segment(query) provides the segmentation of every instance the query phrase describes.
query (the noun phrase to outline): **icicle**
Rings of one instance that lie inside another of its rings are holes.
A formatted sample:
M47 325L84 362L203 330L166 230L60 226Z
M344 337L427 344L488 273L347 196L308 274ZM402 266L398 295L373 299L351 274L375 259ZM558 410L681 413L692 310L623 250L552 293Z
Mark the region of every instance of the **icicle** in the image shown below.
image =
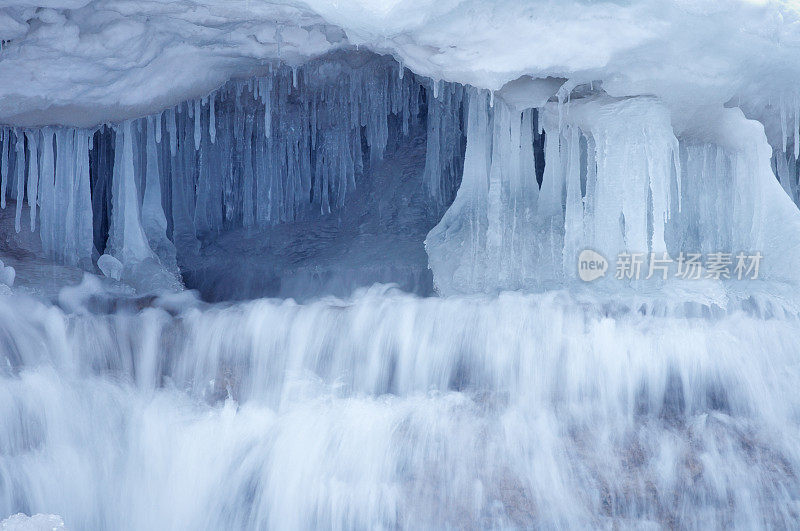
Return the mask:
M74 213L70 218L73 224L72 231L72 242L70 262L75 264L87 266L91 263L91 258L93 247L92 206L91 201L89 149L92 134L83 130L75 131L73 146L75 166L73 189Z
M262 94L262 98L264 103L265 115L264 124L265 134L266 138L270 138L272 133L272 121L271 98L271 80L266 82L270 84L265 89Z
M520 126L519 115L503 102L494 107L493 116L492 146L487 198L487 219L486 242L488 280L496 285L505 286L510 276L510 262L516 261L515 250L513 245L514 231L514 207L515 197L510 197L509 191L519 183L519 157Z
M148 117L146 125L145 137L146 163L144 192L141 211L142 227L152 250L156 253L162 264L171 270L177 271L177 266L175 260L175 249L172 243L167 239L167 223L162 204L161 187L156 144L154 136L154 126L152 118ZM196 117L199 117L199 109L197 109Z
M16 200L15 223L15 230L18 234L21 229L22 205L23 207L24 193L25 165L25 141L22 131L16 131L16 160L15 164L16 168Z
M523 192L528 198L528 203L533 210L538 202L539 190L536 172L536 167L533 140L533 118L535 111L531 109L523 111L520 138L520 175L523 185ZM529 216L534 212L530 211L525 214Z
M162 123L163 113L159 113L155 118L155 139L156 143L160 144L162 140Z
M57 221L54 208L55 194L55 175L53 145L54 141L54 131L50 128L44 128L42 132L41 159L41 167L39 187L40 229L40 235L43 250L46 255L52 255L53 250L54 225Z
M583 228L583 212L580 179L580 135L578 128L573 126L566 133L568 139L567 144L566 204L565 209L565 231L563 253L563 271L573 277L576 271L575 267L584 237Z
M27 189L28 201L30 212L30 229L32 233L35 230L38 192L39 172L38 153L38 133L34 132L26 132L28 143L29 154L28 161L28 176Z
M254 185L252 155L252 147L254 119L253 114L248 114L246 119L244 137L243 141L244 155L242 162L243 166L242 181L243 209L243 226L246 228L252 228L255 224L254 189Z
M138 194L134 172L134 141L131 121L126 121L118 128L116 136L116 158L113 174L112 201L112 213L107 252L126 265L144 260L153 256L142 228Z
M781 151L787 151L787 143L788 138L787 127L787 117L786 106L783 95L781 96L780 103L780 118L782 137Z
M70 129L58 128L55 133L56 145L55 168L55 195L54 208L57 220L54 226L54 249L56 257L63 262L71 263L73 245L74 241L71 221L74 215L73 191L75 163L74 152L74 130Z
M794 106L794 129L793 133L794 141L794 158L796 159L800 158L800 99L795 95Z
M167 111L167 127L170 145L170 153L172 157L175 157L177 153L178 140L177 129L177 120L176 111L172 109ZM179 111L180 106L176 107Z
M216 143L216 116L215 99L216 101L215 93L212 93L209 100L209 134L211 143L214 144Z
M11 133L7 128L2 131L2 145L0 145L2 149L2 154L0 160L0 208L5 209L6 205L6 194L9 170L8 166L9 162L10 139Z
M194 142L196 152L200 149L202 135L201 132L201 105L199 100L194 100Z
M678 140L674 138L672 151L673 155L673 170L676 176L677 198L677 202L678 212L680 213L682 209L682 171L680 157L680 149Z
M441 109L442 105L439 101L434 99L428 105L426 161L424 171L424 180L427 184L430 196L438 201L441 201L440 185L442 172L440 148L441 142Z
M586 137L587 142L586 159L586 189L584 199L584 233L587 246L595 247L595 207L597 176L597 157L595 141L594 137L590 135Z
M545 126L545 164L543 180L539 197L538 215L545 218L563 215L562 204L562 199L564 187L564 177L561 171L562 165L560 145L560 133L555 123L555 128L549 124Z

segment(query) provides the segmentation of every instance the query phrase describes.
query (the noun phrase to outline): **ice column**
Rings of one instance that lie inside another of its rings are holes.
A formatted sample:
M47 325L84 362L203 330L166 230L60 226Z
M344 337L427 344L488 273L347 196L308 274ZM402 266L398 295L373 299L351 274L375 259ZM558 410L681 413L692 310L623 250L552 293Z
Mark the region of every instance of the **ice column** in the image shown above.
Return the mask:
M545 135L545 171L540 191L535 176L532 110L517 111L498 97L492 109L485 105L485 94L471 93L466 160L462 184L455 201L439 225L429 233L426 244L437 288L444 294L517 289L535 290L555 284L559 285L577 277L577 257L582 249L591 248L613 259L622 251L646 254L666 251L665 228L677 203L677 144L666 109L651 97L623 100L595 97L550 105L539 111Z
M443 219L427 236L426 245L437 288L443 293L487 291L511 286L518 275L532 274L529 258L532 254L530 243L531 221L537 205L538 189L532 156L532 146L522 146L522 138L532 139L532 122L500 100L496 100L492 109L489 105L489 96L486 92L474 90L469 94L467 142L462 181L453 204L444 215ZM524 127L531 128L530 132L521 132Z
M141 223L141 215L139 207L139 199L134 171L134 140L131 121L126 121L117 129L112 194L112 211L107 253L115 257L123 264L139 262L153 257L153 253L150 248Z

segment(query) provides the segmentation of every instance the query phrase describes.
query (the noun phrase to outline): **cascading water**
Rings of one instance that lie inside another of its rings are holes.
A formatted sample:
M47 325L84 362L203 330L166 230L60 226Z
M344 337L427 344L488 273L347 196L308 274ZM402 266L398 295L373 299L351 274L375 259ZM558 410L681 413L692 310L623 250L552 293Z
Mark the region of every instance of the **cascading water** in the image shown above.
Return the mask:
M304 305L266 300L225 307L195 307L173 313L174 302L158 300L138 313L72 316L25 299L4 302L0 332L6 355L1 386L0 474L1 512L55 512L74 529L169 529L543 527L629 526L712 527L717 523L739 527L790 527L797 523L798 466L797 340L800 324L739 313L714 320L643 316L620 307L601 311L560 291L536 296L509 294L497 298L425 299L373 288L347 301L329 300Z
M91 130L60 127L3 129L0 151L2 259L16 268L0 268L0 513L59 514L68 529L334 529L794 527L800 525L800 398L795 391L800 373L800 311L793 295L800 256L800 214L784 191L797 190L788 156L771 153L764 128L737 109L712 107L702 121L678 125L665 103L653 96L611 97L602 88L554 79L524 81L493 94L472 87L424 79L386 58L348 50L296 68L275 64L255 79L231 81L215 92L164 112ZM670 260L694 252L763 252L763 268L749 280L716 277L701 266L697 280L615 278L613 260L620 253L656 254ZM605 277L587 285L577 278L577 257L586 248L613 262Z

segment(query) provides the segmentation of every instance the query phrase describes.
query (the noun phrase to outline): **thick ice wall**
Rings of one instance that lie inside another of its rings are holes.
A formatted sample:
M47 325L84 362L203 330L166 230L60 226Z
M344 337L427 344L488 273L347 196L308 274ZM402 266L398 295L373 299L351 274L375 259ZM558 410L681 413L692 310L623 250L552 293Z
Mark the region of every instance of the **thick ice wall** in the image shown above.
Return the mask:
M471 97L464 179L455 202L442 221L429 235L426 243L437 287L444 293L539 288L575 278L578 252L590 247L610 257L622 252L665 252L664 229L672 205L671 187L676 178L677 146L666 108L650 97L617 101L607 98L548 105L539 115L546 138L544 151L545 169L540 192L535 171L532 110L519 112L498 98L490 108L485 93L474 92Z
M735 251L760 251L764 256L761 272L762 278L794 285L799 281L796 264L800 258L800 241L797 236L800 230L800 213L772 170L771 162L773 150L768 141L762 124L746 118L740 109L724 109L709 110L697 124L679 131L684 171L685 190L682 196L683 209L674 219L675 234L683 234L682 239L676 238L675 245L685 245L690 233L695 240L690 245L701 251L714 247Z
M676 137L668 107L654 97L615 99L601 95L548 104L539 114L545 136L545 170L540 192L527 155L532 150L528 114L515 109L497 97L490 108L485 93L471 93L465 174L455 202L426 242L437 288L444 294L498 291L508 289L533 290L576 282L579 253L587 248L602 254L612 269L600 283L616 283L640 289L646 286L634 278L616 279L613 267L621 253L643 257L640 279L648 277L648 258L680 259L681 253L727 253L733 261L739 253L761 253L765 259L757 279L797 284L796 263L800 229L800 214L775 178L770 165L772 151L760 123L746 119L739 109L714 108L703 115L702 125L681 129ZM690 291L718 290L706 282L697 282ZM650 284L661 284L657 276ZM523 143L520 128L527 134Z
M439 225L431 231L426 241L431 267L440 290L448 294L452 284L463 286L467 292L509 286L522 277L533 274L533 254L529 246L532 229L531 220L536 207L538 195L533 150L533 110L520 114L500 100L496 100L491 114L489 96L485 91L472 90L469 99L467 142L461 185L452 206L448 209Z

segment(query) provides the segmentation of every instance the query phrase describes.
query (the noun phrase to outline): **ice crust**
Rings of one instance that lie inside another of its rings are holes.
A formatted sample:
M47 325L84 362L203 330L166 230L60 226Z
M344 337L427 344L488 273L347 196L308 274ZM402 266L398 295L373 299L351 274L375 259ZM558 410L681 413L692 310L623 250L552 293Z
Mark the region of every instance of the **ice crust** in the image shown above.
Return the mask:
M263 2L230 2L226 0L133 1L129 0L8 0L0 9L0 38L7 41L0 56L0 122L29 126L60 124L84 127L146 115L208 93L232 77L249 77L271 60L281 60L295 66L339 47L356 46L391 55L420 75L495 90L522 76L567 78L579 83L602 81L607 92L617 97L652 93L678 109L735 101L773 101L794 99L800 67L795 59L800 51L798 4L795 0L642 0L634 2L577 1L394 0L388 3L366 0Z
M61 517L55 515L37 514L30 516L19 513L7 518L0 522L0 529L3 531L65 531L66 529Z

